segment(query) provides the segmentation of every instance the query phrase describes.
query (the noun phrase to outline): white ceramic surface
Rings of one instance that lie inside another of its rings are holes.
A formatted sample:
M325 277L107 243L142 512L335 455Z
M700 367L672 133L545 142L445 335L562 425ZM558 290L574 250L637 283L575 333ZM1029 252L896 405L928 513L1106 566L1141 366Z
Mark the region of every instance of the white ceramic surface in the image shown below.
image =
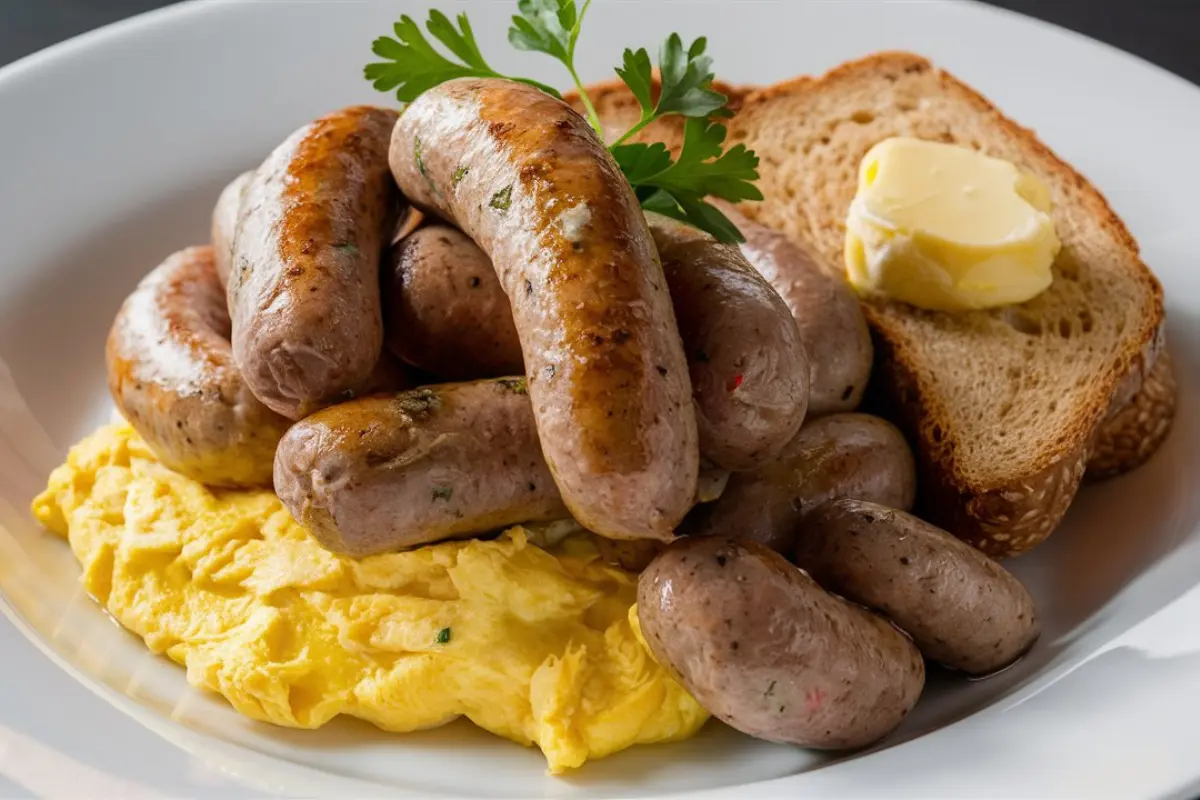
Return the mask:
M108 620L77 587L77 567L63 543L37 529L26 507L69 445L109 415L101 356L105 331L119 302L142 274L175 248L205 240L210 206L221 186L300 124L329 109L361 101L388 102L359 77L372 41L402 12L423 13L425 2L273 2L188 3L85 36L0 71L0 238L5 244L0 270L0 587L9 619L60 666L153 734L74 688L58 690L65 679L4 627L0 632L5 661L0 692L0 795L13 786L37 795L212 795L244 785L247 791L286 795L641 796L704 791L710 796L1168 795L1200 779L1200 638L1192 623L1199 611L1200 535L1200 427L1200 282L1194 255L1200 90L1138 60L1076 35L974 4L925 2L594 2L580 47L584 79L604 78L626 45L655 46L667 32L708 36L719 75L733 82L763 83L823 69L873 50L893 48L923 52L977 87L1095 181L1125 218L1166 288L1171 347L1182 384L1179 420L1169 443L1144 470L1081 494L1061 531L1032 555L1012 562L1039 602L1046 634L1028 658L998 677L972 684L936 675L912 719L879 750L839 761L743 738L714 723L688 744L633 749L559 780L545 777L541 756L459 724L402 738L347 721L314 733L283 730L243 720L219 699L189 690L182 670L150 654ZM562 83L548 59L513 53L503 41L509 2L439 3L469 10L482 47L496 66ZM132 737L129 750L112 746L113 730ZM192 754L189 758L158 740L159 734Z

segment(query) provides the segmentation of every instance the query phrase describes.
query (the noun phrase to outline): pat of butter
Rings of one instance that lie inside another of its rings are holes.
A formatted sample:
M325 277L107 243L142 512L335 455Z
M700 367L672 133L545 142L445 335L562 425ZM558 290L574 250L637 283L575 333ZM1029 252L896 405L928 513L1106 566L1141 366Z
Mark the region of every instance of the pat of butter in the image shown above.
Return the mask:
M848 211L845 256L849 281L861 294L879 294L924 308L940 310L980 309L1023 302L1041 293L1052 283L1051 265L1061 246L1052 222L1050 193L1044 184L1011 163L959 146L908 138L891 138L876 144L860 163L857 193Z

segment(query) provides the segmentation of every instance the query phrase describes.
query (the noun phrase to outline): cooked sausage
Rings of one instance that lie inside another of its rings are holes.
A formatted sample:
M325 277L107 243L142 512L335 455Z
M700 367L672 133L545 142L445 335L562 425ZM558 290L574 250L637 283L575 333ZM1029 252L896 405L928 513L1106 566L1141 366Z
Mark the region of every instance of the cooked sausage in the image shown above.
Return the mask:
M213 211L211 226L211 238L214 254L216 273L221 287L226 287L232 263L234 239L243 193L252 176L252 171L247 171L240 174L222 190Z
M661 260L689 366L701 455L713 464L731 470L749 470L773 460L800 427L807 405L810 364L790 313L777 294L732 246L721 244L699 230L658 214L646 215ZM385 281L385 326L390 346L403 360L447 378L481 377L521 372L523 360L507 299L486 255L464 234L449 226L431 226L416 231L393 248L392 271Z
M328 115L298 130L268 156L245 188L233 251L233 267L228 284L234 356L250 389L266 406L295 420L361 384L378 362L383 344L379 275L382 252L393 229L399 196L389 174L386 153L396 111L367 107L353 107Z
M191 478L212 486L245 487L270 485L275 447L290 422L259 403L248 389L234 364L229 339L230 324L224 293L217 279L213 247L203 246L178 251L147 275L119 310L107 340L106 360L109 389L119 410L164 465Z
M829 750L871 745L894 729L914 706L924 686L924 664L909 638L875 614L827 593L810 578L779 555L754 542L725 537L685 539L669 546L640 576L638 588L638 618L644 638L658 661L668 666L699 703L722 721L751 736Z
M808 404L810 364L791 313L773 288L748 265L735 246L722 244L699 229L658 214L646 214L662 264L688 362L699 434L700 453L711 463L729 470L751 470L773 461L800 428Z
M845 497L869 500L896 508L910 509L915 496L915 467L911 451L899 431L881 418L859 413L846 413L817 418L805 424L777 461L754 473L734 473L718 501L698 507L685 523L684 531L698 535L723 535L731 531L783 553L789 553L797 528L805 513L828 499Z
M647 226L628 182L588 124L564 103L530 86L496 79L456 79L428 90L408 106L395 128L389 158L398 185L414 204L453 222L486 251L509 298L522 348L540 441L550 469L572 514L586 527L610 538L669 538L695 495L699 460L695 419L684 355L661 268Z
M805 518L794 552L795 562L828 590L883 613L912 636L921 652L933 661L973 674L988 674L1011 664L1032 646L1039 632L1033 600L1023 585L995 561L950 534L911 515L866 501L843 499L823 504Z
M508 299L485 253L467 236L452 226L441 224L416 229L394 246L384 276L384 319L388 347L405 362L443 378L452 380L521 374L525 369Z
M524 379L504 379L423 387L396 395L362 398L324 409L295 424L279 444L274 471L276 491L288 511L330 551L359 557L456 537L475 535L520 522L561 519L568 516L539 448Z
M739 248L746 259L780 295L796 320L812 366L808 412L814 416L854 409L859 405L869 378L873 360L873 350L868 328L857 297L843 276L822 268L817 255L810 248L782 234L748 219L727 204L718 201L719 206L739 228L745 239Z

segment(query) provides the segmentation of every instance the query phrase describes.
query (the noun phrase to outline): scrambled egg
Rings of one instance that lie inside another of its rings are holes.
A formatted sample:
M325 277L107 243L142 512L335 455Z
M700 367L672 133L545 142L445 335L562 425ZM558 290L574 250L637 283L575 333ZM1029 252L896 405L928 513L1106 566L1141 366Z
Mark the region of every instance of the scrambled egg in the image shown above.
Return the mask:
M637 575L604 564L587 538L572 535L548 551L530 544L525 530L515 526L493 541L455 541L357 561L332 554L317 545L268 491L212 491L163 467L129 426L120 424L103 428L76 446L32 506L44 526L67 538L82 567L82 584L122 625L142 637L150 649L185 666L190 683L220 693L242 714L279 725L314 729L341 713L365 719L388 731L410 731L439 725L463 715L484 729L543 751L553 774L637 744L678 740L694 735L708 717L699 704L654 661L632 627Z

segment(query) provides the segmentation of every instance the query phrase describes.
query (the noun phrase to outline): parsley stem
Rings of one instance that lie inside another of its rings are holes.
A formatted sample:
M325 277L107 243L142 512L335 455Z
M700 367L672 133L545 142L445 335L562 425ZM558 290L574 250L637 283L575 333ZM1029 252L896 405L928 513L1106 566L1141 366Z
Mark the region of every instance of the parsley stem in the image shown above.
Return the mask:
M590 124L603 142L604 138L604 132L596 110L591 101L589 96L578 75L573 64L567 64L567 68L578 91L581 100L585 108L587 117Z
M658 117L652 114L650 115L643 115L642 119L628 130L613 143L610 147L616 147L622 144L635 135L643 129Z

